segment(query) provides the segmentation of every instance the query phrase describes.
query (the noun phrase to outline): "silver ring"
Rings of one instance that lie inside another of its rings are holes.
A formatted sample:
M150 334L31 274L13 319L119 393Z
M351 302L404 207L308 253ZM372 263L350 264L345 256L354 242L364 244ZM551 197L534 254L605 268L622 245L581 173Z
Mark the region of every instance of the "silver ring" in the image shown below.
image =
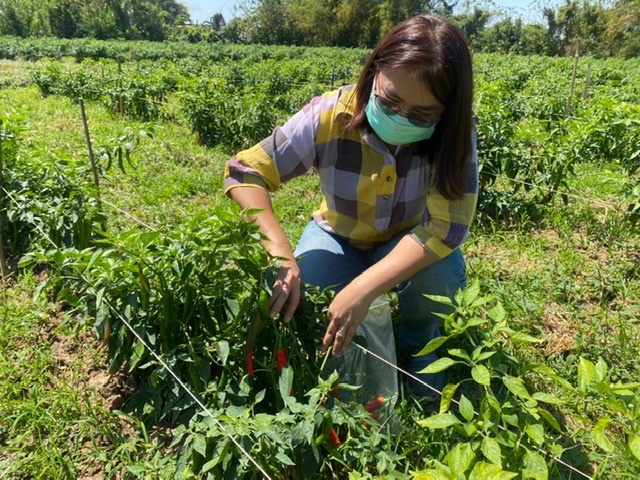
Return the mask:
M346 328L344 327L342 327L337 330L337 333L339 333L343 335L347 334L346 333Z

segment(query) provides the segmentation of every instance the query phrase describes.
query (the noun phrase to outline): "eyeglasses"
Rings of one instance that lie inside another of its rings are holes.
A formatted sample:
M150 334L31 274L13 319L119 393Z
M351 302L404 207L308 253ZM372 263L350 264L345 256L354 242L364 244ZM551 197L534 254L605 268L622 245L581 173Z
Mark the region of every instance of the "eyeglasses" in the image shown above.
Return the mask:
M374 96L379 102L384 112L388 115L397 114L407 118L410 122L416 126L424 128L429 128L435 125L440 119L440 117L433 113L414 111L408 111L404 110L400 103L393 100L381 94L375 93L375 89L377 88L377 76L375 76L372 91Z
M389 115L394 114L400 115L408 119L413 125L425 128L429 128L435 125L440 119L440 117L434 114L406 111L402 107L399 103L392 100L380 94L374 93L375 98L379 101L384 112Z

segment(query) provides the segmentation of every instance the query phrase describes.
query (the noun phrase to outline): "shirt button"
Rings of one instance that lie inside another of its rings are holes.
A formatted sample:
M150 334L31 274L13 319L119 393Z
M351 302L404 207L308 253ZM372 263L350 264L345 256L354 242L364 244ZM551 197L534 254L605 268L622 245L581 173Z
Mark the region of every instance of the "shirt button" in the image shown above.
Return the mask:
M390 182L394 179L393 178L392 176L388 176L386 180L388 181L386 182Z

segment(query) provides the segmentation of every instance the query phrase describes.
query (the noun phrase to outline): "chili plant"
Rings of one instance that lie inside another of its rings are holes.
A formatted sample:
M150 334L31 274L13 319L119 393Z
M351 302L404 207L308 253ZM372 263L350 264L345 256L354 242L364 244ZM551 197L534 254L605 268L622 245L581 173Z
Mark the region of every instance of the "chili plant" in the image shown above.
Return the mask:
M443 462L434 461L431 469L422 472L423 478L458 478L462 475L468 475L472 478L513 478L520 472L522 478L545 479L557 468L552 456L560 457L566 447L561 424L548 406L555 408L563 404L563 400L549 393L532 391L532 384L555 384L570 388L569 384L545 364L520 364L512 352L515 344L540 342L526 333L513 331L509 326L506 312L500 303L489 297L480 296L479 282L474 281L466 290L457 294L455 300L458 306L453 314L444 317L444 335L431 341L418 355L426 354L438 350L440 358L425 369L424 373L435 373L453 369L457 383L447 385L443 390L439 412L418 422L425 428L447 431L451 447ZM447 298L433 297L437 301L453 306L453 302Z

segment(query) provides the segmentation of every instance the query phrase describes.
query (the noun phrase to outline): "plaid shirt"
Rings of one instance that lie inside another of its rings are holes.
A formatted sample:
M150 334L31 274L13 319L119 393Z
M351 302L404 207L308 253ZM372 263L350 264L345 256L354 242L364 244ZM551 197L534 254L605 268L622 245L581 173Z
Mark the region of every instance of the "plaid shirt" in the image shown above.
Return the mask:
M377 136L368 130L347 130L343 128L345 117L350 118L353 108L354 91L348 86L315 98L281 127L275 129L272 135L253 147L240 152L228 161L225 174L225 193L238 186L251 186L273 192L284 182L301 175L314 167L318 173L324 198L313 216L320 227L347 239L357 248L368 248L376 243L386 241L398 233L411 229L410 234L437 258L443 258L466 240L477 202L478 186L478 174L475 142L472 156L465 165L464 178L464 196L460 199L448 200L439 193L432 183L433 166L425 158L414 154L414 145L401 146L394 156Z

